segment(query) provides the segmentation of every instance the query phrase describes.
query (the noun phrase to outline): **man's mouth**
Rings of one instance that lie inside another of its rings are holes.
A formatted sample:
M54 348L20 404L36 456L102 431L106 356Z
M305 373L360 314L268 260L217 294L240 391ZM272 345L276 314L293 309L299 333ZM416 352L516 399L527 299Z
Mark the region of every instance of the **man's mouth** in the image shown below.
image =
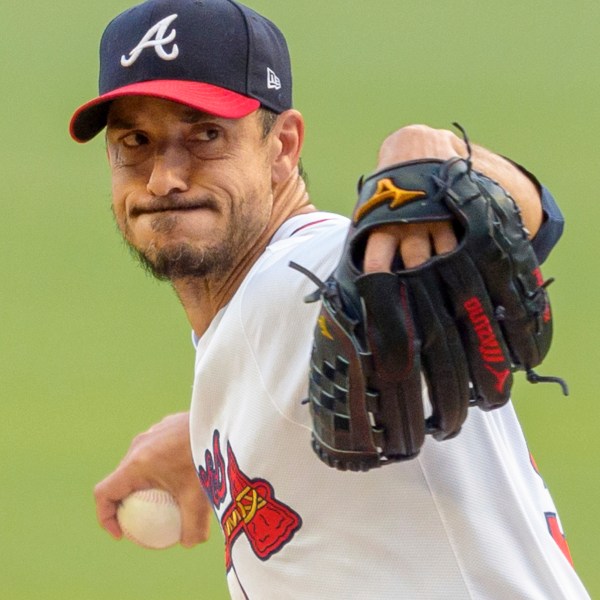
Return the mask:
M162 200L150 203L144 206L133 206L130 212L130 217L134 218L143 215L156 215L157 213L178 212L189 212L197 210L217 210L216 203L210 198L194 201L168 201Z

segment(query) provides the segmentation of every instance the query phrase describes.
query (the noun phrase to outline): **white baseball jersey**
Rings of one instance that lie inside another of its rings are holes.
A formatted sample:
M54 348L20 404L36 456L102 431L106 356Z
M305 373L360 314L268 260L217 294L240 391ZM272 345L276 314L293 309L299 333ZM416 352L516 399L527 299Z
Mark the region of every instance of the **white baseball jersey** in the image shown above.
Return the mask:
M349 221L326 212L293 217L282 226L227 306L222 309L196 345L195 378L190 423L194 459L201 480L221 524L225 542L225 565L232 599L380 600L391 599L576 600L589 597L571 565L555 506L531 458L512 404L488 413L472 408L460 435L442 443L428 438L418 458L364 473L340 472L323 465L310 448L310 411L306 404L309 355L319 304L302 301L316 286L287 264L293 260L325 279L338 262Z

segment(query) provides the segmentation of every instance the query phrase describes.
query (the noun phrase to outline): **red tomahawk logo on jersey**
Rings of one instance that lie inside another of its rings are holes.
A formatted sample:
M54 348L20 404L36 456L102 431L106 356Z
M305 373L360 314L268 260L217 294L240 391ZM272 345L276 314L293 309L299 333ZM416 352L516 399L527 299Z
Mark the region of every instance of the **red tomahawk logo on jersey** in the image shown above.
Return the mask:
M228 571L232 567L231 549L234 542L244 532L254 552L261 560L266 560L289 542L302 523L300 516L289 507L275 498L273 487L267 481L260 479L249 479L240 469L229 442L227 446L228 474L229 486L232 502L221 517L221 523L226 542L226 567Z

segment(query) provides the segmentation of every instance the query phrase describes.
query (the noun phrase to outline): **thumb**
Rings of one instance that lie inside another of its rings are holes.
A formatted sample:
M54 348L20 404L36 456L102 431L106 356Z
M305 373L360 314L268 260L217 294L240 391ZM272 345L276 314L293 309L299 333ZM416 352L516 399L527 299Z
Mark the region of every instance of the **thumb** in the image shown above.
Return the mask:
M180 542L183 547L192 547L197 544L206 542L209 538L211 521L213 517L213 513L212 506L204 492L198 484L194 488L187 491L177 498L180 507L182 524L181 538Z

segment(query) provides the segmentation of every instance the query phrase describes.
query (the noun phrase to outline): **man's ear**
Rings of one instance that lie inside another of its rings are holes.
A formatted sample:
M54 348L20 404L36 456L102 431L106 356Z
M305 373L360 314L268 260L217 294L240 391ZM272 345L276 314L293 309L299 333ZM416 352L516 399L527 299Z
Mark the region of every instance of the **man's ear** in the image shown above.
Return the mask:
M273 183L278 184L286 181L297 166L299 161L304 138L304 121L302 115L298 111L291 109L280 114L270 134L272 147L272 179Z

